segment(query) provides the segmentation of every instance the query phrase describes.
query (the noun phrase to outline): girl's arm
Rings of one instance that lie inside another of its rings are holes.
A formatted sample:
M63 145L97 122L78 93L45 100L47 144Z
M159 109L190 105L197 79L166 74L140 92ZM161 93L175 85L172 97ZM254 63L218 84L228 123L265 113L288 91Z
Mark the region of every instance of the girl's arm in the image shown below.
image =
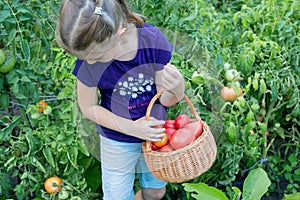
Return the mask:
M146 120L143 118L134 121L129 119L124 118L116 115L111 112L98 104L98 87L88 87L78 80L77 85L78 101L80 109L84 116L93 121L103 126L108 128L122 133L140 138L145 140L154 141L160 141L160 138L164 136L164 134L160 134L166 129L162 128L152 128L153 126L163 124L165 121L160 121L153 118Z
M169 63L165 65L163 70L157 71L155 77L155 81L157 89L157 91L164 90L164 91L160 98L160 102L165 106L170 106L176 103L182 99L184 95L185 86L183 77L177 68L173 65Z

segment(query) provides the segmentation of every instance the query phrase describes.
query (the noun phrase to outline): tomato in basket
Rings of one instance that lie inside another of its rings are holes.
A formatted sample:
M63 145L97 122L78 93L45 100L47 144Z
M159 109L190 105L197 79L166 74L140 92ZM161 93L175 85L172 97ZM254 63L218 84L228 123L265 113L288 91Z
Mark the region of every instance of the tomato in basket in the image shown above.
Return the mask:
M179 114L175 119L175 127L178 129L182 128L186 125L190 123L190 119L188 115L184 114Z
M165 134L161 139L160 141L156 142L154 142L155 146L160 147L162 147L168 144L169 140L167 135Z
M183 128L185 128L189 129L193 134L194 132L194 139L196 139L200 136L202 135L203 130L203 126L202 121L199 120L199 121L192 122L188 124Z
M160 149L160 152L169 152L174 150L171 145L167 144L169 145L166 145Z
M160 149L160 147L157 147L154 143L154 142L149 143L151 144L151 147L152 151L156 151Z
M163 127L167 129L167 128L171 128L175 129L175 120L174 120L169 119L165 120L165 122L163 126Z
M170 144L174 149L178 149L184 147L188 145L195 140L195 138L194 133L190 130L186 128L183 128L176 130L172 135L170 139Z
M171 138L172 134L177 130L173 128L166 128L165 133L167 136L168 134L168 138Z

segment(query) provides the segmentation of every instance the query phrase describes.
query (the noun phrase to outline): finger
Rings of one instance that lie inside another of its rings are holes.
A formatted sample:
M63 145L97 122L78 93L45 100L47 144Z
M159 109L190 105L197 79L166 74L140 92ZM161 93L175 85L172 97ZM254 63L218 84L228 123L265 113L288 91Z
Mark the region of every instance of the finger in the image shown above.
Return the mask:
M154 133L157 134L164 133L165 132L165 128L152 128L155 129Z
M166 121L160 120L155 120L157 121L152 121L151 126L163 125L165 122Z
M181 76L180 72L176 69L177 70L172 69L168 68L170 69L167 68L165 71L165 73L163 73L163 78L169 81L170 82L174 81L175 80L176 80L181 77Z
M149 135L147 140L155 142L157 142L161 141L161 139L166 135L163 133L159 134L151 134L150 137Z

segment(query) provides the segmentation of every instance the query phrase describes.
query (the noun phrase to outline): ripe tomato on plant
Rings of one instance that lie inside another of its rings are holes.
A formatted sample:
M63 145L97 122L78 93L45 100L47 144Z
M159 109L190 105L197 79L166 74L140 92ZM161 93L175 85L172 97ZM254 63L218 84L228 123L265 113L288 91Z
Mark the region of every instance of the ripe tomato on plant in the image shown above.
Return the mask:
M179 114L175 119L175 127L178 129L182 128L186 125L190 123L190 119L188 115L184 114Z
M40 100L37 104L38 111L42 113L44 112L44 108L49 105L48 104L48 103L43 100Z
M237 94L234 88L235 87L226 87L222 88L221 92L220 94L222 98L226 101L230 102L234 102L237 98L243 94L242 90L241 88L237 86L237 87L239 91L239 93Z
M55 194L56 193L60 190L61 190L62 186L62 179L56 176L55 176L48 178L44 183L44 187L47 192L51 194Z
M166 145L167 145L169 140L167 135L165 134L161 139L160 141L156 142L153 143L158 147L162 147Z

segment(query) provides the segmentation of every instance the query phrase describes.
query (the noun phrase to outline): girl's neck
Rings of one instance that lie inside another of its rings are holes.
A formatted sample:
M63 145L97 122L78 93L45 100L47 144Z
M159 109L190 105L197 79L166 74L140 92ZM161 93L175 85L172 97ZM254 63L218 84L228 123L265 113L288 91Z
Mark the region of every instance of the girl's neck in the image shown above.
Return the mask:
M134 24L130 23L126 31L122 37L121 36L119 45L117 45L116 49L116 53L114 57L114 59L125 61L131 60L136 56L138 48L138 32L136 27Z

